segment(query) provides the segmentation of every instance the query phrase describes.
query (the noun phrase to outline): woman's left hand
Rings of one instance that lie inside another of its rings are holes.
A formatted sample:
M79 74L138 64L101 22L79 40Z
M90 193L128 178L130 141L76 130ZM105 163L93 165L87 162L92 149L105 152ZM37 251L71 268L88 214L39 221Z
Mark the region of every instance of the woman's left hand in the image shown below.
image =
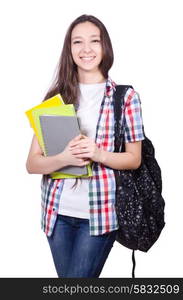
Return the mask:
M99 148L98 147L92 139L86 136L82 135L82 137L79 141L71 143L70 146L70 150L75 157L80 158L88 158L96 162L101 162L102 154L102 150Z

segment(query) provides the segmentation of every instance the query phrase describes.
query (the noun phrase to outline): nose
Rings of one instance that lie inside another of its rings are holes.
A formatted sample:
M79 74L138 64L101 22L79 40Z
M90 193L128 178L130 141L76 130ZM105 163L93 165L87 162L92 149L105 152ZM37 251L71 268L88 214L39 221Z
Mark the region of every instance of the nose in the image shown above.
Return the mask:
M89 43L85 42L83 45L83 51L87 53L91 51L91 48Z

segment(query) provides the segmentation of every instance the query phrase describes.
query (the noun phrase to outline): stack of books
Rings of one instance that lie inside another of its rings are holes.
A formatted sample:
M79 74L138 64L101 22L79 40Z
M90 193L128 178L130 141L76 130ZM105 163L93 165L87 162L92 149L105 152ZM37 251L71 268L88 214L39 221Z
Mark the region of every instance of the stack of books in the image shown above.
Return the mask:
M73 104L65 104L60 94L57 95L26 111L25 113L29 120L31 126L36 136L45 156L50 156L55 155L62 152L65 148L71 139L75 137L80 134L80 130L78 121L76 113ZM91 163L86 166L81 167L69 165L50 174L53 179L63 178L67 178L88 177L92 176L92 172Z

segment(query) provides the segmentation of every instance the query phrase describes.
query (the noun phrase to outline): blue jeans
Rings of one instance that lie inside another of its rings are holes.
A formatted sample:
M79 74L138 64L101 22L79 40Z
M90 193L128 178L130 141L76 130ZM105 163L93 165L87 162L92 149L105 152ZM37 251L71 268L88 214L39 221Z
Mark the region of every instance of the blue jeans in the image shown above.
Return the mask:
M72 278L76 278L81 277L87 278L93 277L98 278L101 272L106 260L115 240L116 234L116 230L109 233L97 236L89 236L89 219L84 219L60 215L58 215L54 230L51 237L47 237L49 243L58 277Z

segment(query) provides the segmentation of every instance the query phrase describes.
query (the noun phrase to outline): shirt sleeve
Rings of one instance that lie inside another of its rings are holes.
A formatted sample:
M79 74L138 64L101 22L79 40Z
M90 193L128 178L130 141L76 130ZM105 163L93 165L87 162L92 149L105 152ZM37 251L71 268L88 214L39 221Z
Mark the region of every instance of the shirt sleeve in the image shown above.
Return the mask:
M125 98L125 104L124 119L125 143L134 142L139 141L144 139L143 126L142 114L141 103L139 96L133 89L129 88L126 93Z

